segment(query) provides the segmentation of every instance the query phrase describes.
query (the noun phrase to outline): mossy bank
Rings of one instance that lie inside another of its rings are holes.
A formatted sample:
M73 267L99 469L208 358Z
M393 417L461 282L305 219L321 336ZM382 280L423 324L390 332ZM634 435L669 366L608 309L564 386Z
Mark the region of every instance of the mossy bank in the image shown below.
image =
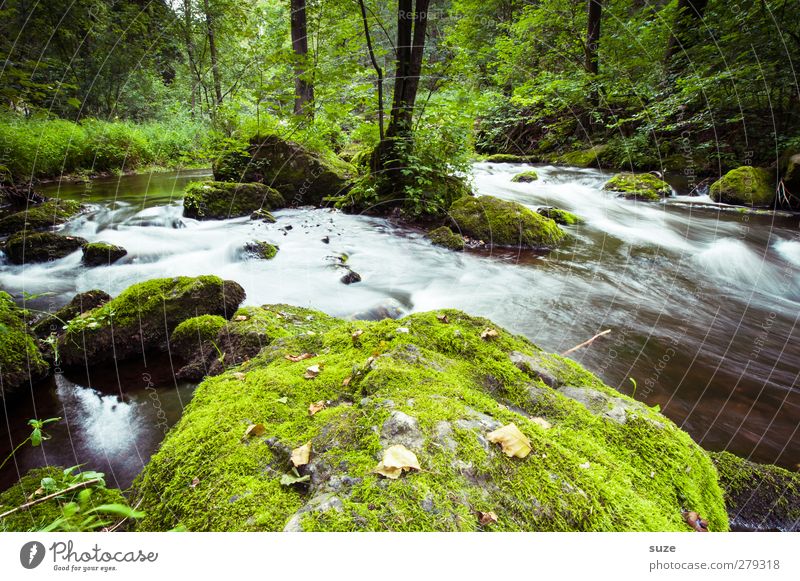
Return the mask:
M707 454L665 416L613 390L572 361L543 352L527 340L504 331L489 321L452 310L415 314L400 320L345 322L315 311L276 304L240 312L220 330L261 324L262 349L256 357L201 384L181 418L135 483L133 503L140 502L147 516L138 523L139 530L169 530L180 524L191 530L238 531L380 531L569 531L688 530L681 511L697 511L715 532L729 529L716 471ZM403 445L417 456L421 470L410 470L394 481L374 472L384 453L392 445ZM525 457L509 457L486 437L491 431L513 422L530 441L531 453ZM310 461L292 471L291 451L310 443ZM495 512L498 522L481 521L481 513Z

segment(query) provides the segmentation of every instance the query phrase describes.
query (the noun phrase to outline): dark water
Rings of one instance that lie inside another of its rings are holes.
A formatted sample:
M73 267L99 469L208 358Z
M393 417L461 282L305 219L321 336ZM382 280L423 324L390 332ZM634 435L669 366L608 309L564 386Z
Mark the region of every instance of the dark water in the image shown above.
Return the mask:
M130 254L113 266L90 269L81 266L79 252L49 265L0 266L0 285L13 294L53 291L53 295L28 304L44 310L67 301L76 292L100 287L114 295L133 283L160 276L215 274L241 283L248 293L247 304L289 302L345 317L385 307L405 313L449 306L488 317L511 330L526 335L547 350L562 352L608 328L612 332L572 356L626 394L633 393L632 376L637 382L636 397L660 408L707 449L727 449L755 460L793 467L800 461L799 317L800 297L800 232L797 218L758 216L722 211L707 198L672 198L666 205L617 200L600 190L607 176L600 171L539 167L539 182L515 185L510 179L521 166L476 164L473 174L477 191L534 206L554 205L573 211L587 220L585 225L570 228L571 241L547 257L515 252L453 253L432 246L419 233L398 228L381 219L345 215L325 209L290 209L276 212L277 224L252 223L248 218L209 222L182 219L180 201L185 182L203 174L128 177L62 189L62 195L92 203L92 211L67 225L65 230L92 240L102 240L126 246ZM61 415L67 419L51 430L53 437L41 450L26 449L16 455L22 469L44 463L70 465L83 462L114 475L109 480L126 487L163 437L163 424L153 403L155 393L169 424L176 420L193 387L175 385L164 359L92 370L92 377L61 377L35 394L35 401L16 402L6 407L7 426L0 453L27 434L26 418ZM281 246L274 261L252 261L243 256L241 246L253 239L268 240ZM362 275L362 283L344 286L329 257L346 252L351 267ZM0 473L0 487L17 479L16 468ZM153 386L144 386L143 373L151 374Z

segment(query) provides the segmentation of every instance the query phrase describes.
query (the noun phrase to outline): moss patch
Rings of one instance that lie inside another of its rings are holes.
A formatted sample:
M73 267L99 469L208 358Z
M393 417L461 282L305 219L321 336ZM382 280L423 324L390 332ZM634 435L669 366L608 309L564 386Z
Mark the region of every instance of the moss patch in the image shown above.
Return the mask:
M530 157L518 155L498 153L499 154L493 154L486 157L484 161L491 163L525 163L530 161Z
M179 356L187 359L193 356L197 347L216 339L221 329L227 324L227 320L223 317L218 315L202 315L185 320L175 328L170 337L170 345L173 351Z
M575 363L541 351L530 342L501 330L490 321L447 310L413 315L399 321L357 322L336 321L312 335L295 319L260 354L234 371L203 381L183 415L133 486L147 516L139 524L140 530L168 530L180 523L191 530L454 531L689 530L680 513L685 509L698 511L717 532L729 528L715 469L707 455L687 435L661 414L611 389ZM373 472L385 449L400 441L415 452L422 469L390 481ZM487 440L487 432L513 422L531 441L532 453L524 459L508 457ZM305 481L287 486L280 479L290 473L290 451L310 441L312 461L298 470ZM481 526L477 512L493 511L499 516L496 525ZM251 424L263 424L262 435L245 436ZM270 321L283 326L270 307ZM301 353L312 353L311 359L295 360Z
M515 183L529 183L538 180L538 176L537 172L533 170L529 170L515 175L511 181Z
M119 246L103 242L92 243L84 244L82 248L83 255L82 259L84 264L88 266L96 266L107 265L117 261L127 255L127 250Z
M450 228L446 226L442 226L427 233L427 236L430 240L432 244L456 251L464 250L465 245L464 238L460 235L452 232Z
M18 308L8 293L0 291L0 375L3 392L8 395L22 388L28 387L30 383L44 376L48 371L48 365L44 360L34 339L28 332L26 322L28 314L25 310Z
M278 246L265 241L254 241L246 244L244 248L245 252L249 255L260 259L269 260L275 257L279 250Z
M219 220L250 215L261 210L275 210L285 206L286 202L282 195L274 189L261 183L236 183L209 181L205 182L192 182L187 186L184 201L184 215L190 218Z
M66 222L81 210L81 204L75 201L58 199L54 199L38 205L29 207L27 210L15 213L0 219L0 235L6 235L25 230L42 230Z
M709 194L714 201L729 204L770 207L773 203L775 198L774 176L770 170L748 166L742 166L731 171L711 185Z
M651 174L643 173L645 174L622 173L616 175L607 182L603 187L604 190L617 193L623 198L651 201L657 201L671 193L671 188L667 183Z
M65 236L51 232L33 232L23 231L12 236L5 242L4 250L10 262L14 264L34 263L45 262L62 258L81 248L87 241L81 237Z
M561 225L574 225L583 224L585 221L577 215L562 209L551 207L542 207L537 209L537 213L548 218Z
M605 154L609 152L609 146L605 144L600 144L588 149L580 150L566 153L555 159L557 164L583 168L598 167L601 165L601 160Z
M450 217L460 232L473 239L482 240L488 244L499 246L513 246L527 248L542 248L556 246L564 237L564 233L555 222L538 214L515 202L506 201L490 196L467 197L457 201L450 207Z

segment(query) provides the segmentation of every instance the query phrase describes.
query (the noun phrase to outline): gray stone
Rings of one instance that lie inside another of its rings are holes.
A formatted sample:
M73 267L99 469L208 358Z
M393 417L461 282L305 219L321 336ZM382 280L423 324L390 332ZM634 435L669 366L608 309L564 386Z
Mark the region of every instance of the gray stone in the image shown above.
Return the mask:
M380 438L382 446L387 447L393 445L400 444L410 449L421 450L424 443L424 438L419 428L416 418L399 411L393 411L390 416L383 424Z
M455 451L457 447L457 442L454 440L452 428L450 423L446 421L439 421L435 427L435 443L444 449L450 451Z
M629 412L633 413L645 411L640 403L609 395L591 388L566 386L560 389L559 393L570 399L582 404L590 413L624 425L627 421ZM659 422L652 421L658 427L664 427Z
M303 532L302 523L302 517L305 513L312 512L325 512L332 510L339 512L344 508L341 499L333 493L327 492L312 497L307 504L300 508L288 521L283 530L285 532Z
M560 384L555 374L545 366L544 366L540 357L525 354L517 351L513 351L508 355L512 362L522 371L540 380L552 388L557 388Z

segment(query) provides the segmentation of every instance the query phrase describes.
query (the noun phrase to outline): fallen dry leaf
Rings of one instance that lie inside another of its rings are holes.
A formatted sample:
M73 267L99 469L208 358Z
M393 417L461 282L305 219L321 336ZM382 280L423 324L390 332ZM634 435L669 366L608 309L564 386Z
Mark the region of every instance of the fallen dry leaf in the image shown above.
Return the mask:
M248 319L248 317L244 315L239 315L234 318L234 321L244 321Z
M683 513L683 517L687 524L691 527L697 532L708 532L708 522L703 519L697 512L692 511L688 511Z
M497 330L491 328L488 328L484 329L480 336L484 340L496 338L499 334Z
M364 329L358 329L352 333L351 337L353 341L357 341L362 334L364 333Z
M308 464L310 460L311 450L311 442L292 450L291 457L292 464L296 467L299 467Z
M510 457L525 458L532 450L530 441L517 427L516 425L512 423L491 432L487 435L487 439L491 442L500 444L504 453Z
M288 354L284 358L292 362L297 362L314 357L314 355L306 352L299 355L292 355Z
M246 377L246 376L244 373L240 372L235 372L234 371L233 376L240 381L245 381Z
M445 324L449 324L449 320L447 316L448 315L442 314L444 315L437 315L437 319L442 323Z
M550 429L552 426L548 421L541 417L534 417L530 419L534 423L538 425L544 429Z
M319 401L309 405L309 415L313 416L314 415L326 407L326 403L323 399Z
M342 386L345 387L349 386L350 383L352 379L352 376L349 376L345 378L342 383Z
M375 472L391 479L397 479L404 472L412 469L417 470L421 469L416 455L410 450L404 446L399 444L388 447L384 452L382 461L377 465L374 471Z
M480 512L478 513L480 525L485 526L491 524L497 523L498 519L497 515L492 511L487 512Z
M246 438L262 436L265 432L265 427L261 422L256 424L250 424L246 430L244 436Z
M305 373L303 377L306 379L312 379L316 378L319 374L321 370L320 365L312 365L307 368Z
M201 480L197 477L194 477L190 485L191 488L195 488L199 485L200 481Z

